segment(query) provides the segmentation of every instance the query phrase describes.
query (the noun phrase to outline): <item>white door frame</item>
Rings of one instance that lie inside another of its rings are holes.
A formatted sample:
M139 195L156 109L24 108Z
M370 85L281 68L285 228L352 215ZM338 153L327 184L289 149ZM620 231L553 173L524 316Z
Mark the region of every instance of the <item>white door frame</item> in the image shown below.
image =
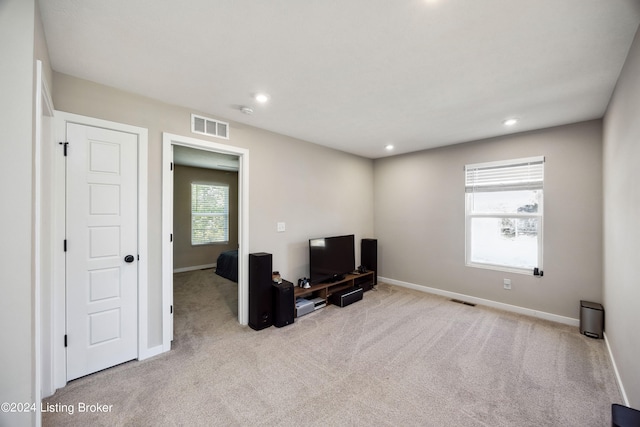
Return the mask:
M238 322L245 326L248 322L248 258L249 236L249 150L204 140L167 133L163 133L162 188L162 282L163 294L163 351L170 350L173 337L173 246L172 242L173 226L173 146L177 145L196 149L239 156L238 187L239 215L238 222L239 226L238 235L239 248L238 259Z
M67 123L72 123L114 130L134 134L138 139L138 252L140 256L138 263L138 361L157 354L152 349L148 349L148 242L148 129L59 111L54 111L55 123L54 174L55 188L53 216L54 232L54 246L60 250L54 251L53 304L54 310L52 322L54 331L52 367L55 389L66 386L66 353L64 345L66 305L65 279L66 275L65 258L63 247L66 232L65 228L66 182L66 170L63 152L64 146L57 143L66 141L66 131Z

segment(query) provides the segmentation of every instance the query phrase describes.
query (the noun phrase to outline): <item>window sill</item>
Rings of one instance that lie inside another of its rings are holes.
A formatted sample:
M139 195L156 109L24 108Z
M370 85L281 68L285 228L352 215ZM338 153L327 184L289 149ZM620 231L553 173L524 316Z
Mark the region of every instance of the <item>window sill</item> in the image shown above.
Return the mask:
M497 271L526 275L533 276L533 268L528 269L503 266L498 265L475 263L466 263L467 267L477 268L481 269Z
M212 246L229 245L229 244L228 240L227 242L218 242L202 243L196 244L192 243L191 246L193 247Z

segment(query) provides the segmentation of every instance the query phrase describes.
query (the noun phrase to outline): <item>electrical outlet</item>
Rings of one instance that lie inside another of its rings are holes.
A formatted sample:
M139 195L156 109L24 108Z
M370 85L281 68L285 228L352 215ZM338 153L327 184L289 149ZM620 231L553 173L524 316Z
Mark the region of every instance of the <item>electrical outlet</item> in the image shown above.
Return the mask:
M505 290L511 290L511 280L509 279L504 279L503 281L503 285Z
M286 224L283 222L277 222L277 232L285 232L286 230Z

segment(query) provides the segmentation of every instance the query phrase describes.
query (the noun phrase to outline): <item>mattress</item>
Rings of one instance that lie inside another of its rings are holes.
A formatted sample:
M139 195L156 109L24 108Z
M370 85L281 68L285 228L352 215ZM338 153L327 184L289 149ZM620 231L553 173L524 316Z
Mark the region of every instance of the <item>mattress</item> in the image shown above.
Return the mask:
M216 264L216 269L215 273L222 277L233 281L237 283L238 277L238 250L230 250L222 253L218 256Z

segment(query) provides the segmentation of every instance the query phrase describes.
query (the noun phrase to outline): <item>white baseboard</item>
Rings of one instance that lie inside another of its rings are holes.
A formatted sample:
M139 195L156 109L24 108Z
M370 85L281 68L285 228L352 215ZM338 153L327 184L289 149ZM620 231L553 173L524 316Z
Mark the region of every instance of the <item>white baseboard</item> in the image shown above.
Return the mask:
M155 347L149 348L143 351L139 355L138 360L144 360L155 356L160 354L164 352L164 348L163 345L160 345Z
M568 325L579 327L579 319L576 319L545 312L484 299L457 293L396 280L379 276L378 280L389 284L403 287L423 292L437 295L449 298L461 300L507 311L530 316Z
M178 273L191 271L200 270L204 269L215 268L217 264L213 263L214 264L210 264L195 266L177 268L173 270L173 273Z
M620 391L623 398L623 402L625 406L630 406L628 398L617 367L608 339L606 333L603 333L605 342L609 357L611 361L614 371L617 383Z

